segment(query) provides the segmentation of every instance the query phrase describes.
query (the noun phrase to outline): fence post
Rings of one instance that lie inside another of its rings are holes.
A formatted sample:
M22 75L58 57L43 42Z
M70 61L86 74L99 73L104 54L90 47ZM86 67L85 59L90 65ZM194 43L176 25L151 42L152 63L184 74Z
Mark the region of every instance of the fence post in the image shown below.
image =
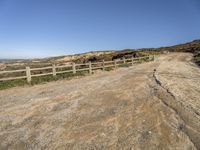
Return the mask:
M132 65L133 67L133 59L134 61L133 55L131 59Z
M30 67L26 67L26 71L27 81L29 84L31 81L31 72Z
M117 67L117 62L118 61L114 60L114 64L115 70Z
M54 63L52 67L53 75L54 76L56 76L56 67Z
M141 58L139 56L138 60L140 64L141 61Z
M92 66L90 61L89 64L89 74L92 74Z
M72 63L73 73L74 74L76 74L76 66L74 62Z
M125 65L126 62L125 57L123 57L123 62Z
M103 71L105 71L105 63L103 59Z

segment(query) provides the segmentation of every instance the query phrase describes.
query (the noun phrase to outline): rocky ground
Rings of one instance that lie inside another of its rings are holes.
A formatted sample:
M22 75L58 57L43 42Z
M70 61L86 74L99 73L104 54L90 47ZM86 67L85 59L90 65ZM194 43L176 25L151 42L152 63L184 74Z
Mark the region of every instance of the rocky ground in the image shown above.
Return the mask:
M169 53L171 54L161 55L153 62L138 64L128 68L122 68L109 72L103 72L90 76L84 77L77 79L58 81L30 87L21 87L0 91L0 149L66 149L72 150L73 149L135 149L139 150L162 149L173 149L183 150L200 149L200 69L191 62L192 55L184 53Z

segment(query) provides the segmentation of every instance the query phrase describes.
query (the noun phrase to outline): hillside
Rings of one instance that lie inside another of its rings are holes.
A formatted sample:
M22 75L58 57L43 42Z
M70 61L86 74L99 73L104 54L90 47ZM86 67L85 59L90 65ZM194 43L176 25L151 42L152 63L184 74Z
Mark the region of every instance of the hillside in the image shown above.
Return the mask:
M194 41L187 43L173 46L169 47L153 48L133 49L128 49L117 51L112 50L104 51L97 51L80 54L79 54L64 56L53 57L40 59L24 60L4 60L4 61L0 63L0 70L8 70L21 69L25 67L26 66L35 67L39 67L48 66L54 63L58 65L68 64L72 62L80 63L84 63L90 61L94 62L97 61L107 60L120 59L124 57L130 57L132 56L137 57L146 55L150 54L154 54L165 53L165 51L176 52L188 52L193 53L196 57L197 64L198 63L200 63L199 55L200 51L200 40L194 40Z

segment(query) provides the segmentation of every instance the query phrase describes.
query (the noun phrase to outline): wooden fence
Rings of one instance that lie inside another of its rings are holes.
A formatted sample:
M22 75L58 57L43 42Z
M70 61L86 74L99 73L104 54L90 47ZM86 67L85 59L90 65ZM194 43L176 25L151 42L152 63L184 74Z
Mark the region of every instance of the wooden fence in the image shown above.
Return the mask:
M14 80L17 79L26 79L28 83L30 83L32 78L32 77L36 77L50 75L56 76L57 74L66 73L71 73L75 74L80 71L88 71L91 75L93 70L101 69L104 70L107 68L114 67L115 69L119 66L122 65L129 64L133 65L135 62L148 61L154 60L154 56L146 56L144 57L140 57L134 58L134 57L126 59L125 58L118 60L108 61L96 62L92 63L92 62L82 64L78 64L72 63L71 65L67 65L57 66L54 64L52 66L40 68L33 68L27 67L24 69L17 70L3 71L0 72L0 75L5 74L10 74L23 73L26 75L20 76L10 77L6 77L0 78L0 81ZM35 71L36 71L43 72L38 74L32 73ZM45 71L43 70L50 70L50 72L43 73ZM67 68L68 69L63 69L63 68ZM58 69L62 69L63 70L58 70Z

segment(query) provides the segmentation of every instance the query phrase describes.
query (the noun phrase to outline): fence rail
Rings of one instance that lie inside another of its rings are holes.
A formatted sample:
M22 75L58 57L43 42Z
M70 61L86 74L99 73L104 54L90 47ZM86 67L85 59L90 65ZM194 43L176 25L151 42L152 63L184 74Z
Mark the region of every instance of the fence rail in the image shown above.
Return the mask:
M26 75L14 77L6 77L0 78L0 81L14 80L17 79L26 79L28 83L30 83L32 78L33 77L37 77L41 76L50 75L56 76L57 74L66 73L71 73L75 74L80 71L88 71L91 75L93 70L95 70L100 69L105 70L105 68L114 67L115 69L121 65L126 64L132 64L132 65L136 62L140 61L147 60L149 61L154 60L154 56L148 55L150 56L140 57L134 58L134 57L126 59L124 57L124 59L109 61L96 62L92 63L91 62L82 64L77 64L73 63L70 65L57 66L54 64L51 66L40 68L34 68L26 67L26 69L16 70L4 71L0 71L0 75L5 74L22 73L22 72L26 74ZM51 72L33 74L34 71L43 71L45 70L51 70ZM65 70L61 70L64 68L69 68ZM57 69L62 69L60 70ZM72 69L69 69L70 68Z

